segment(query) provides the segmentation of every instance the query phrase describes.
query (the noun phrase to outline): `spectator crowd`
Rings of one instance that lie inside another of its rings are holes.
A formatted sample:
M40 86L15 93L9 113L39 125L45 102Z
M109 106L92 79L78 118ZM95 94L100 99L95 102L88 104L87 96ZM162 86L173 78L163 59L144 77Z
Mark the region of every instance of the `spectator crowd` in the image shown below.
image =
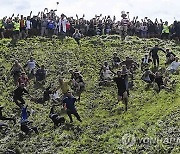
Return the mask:
M66 36L73 36L77 42L83 36L105 35L112 34L120 34L124 39L126 35L142 37L143 38L153 38L151 37L166 39L175 39L178 41L180 38L180 21L175 21L171 24L166 21L162 21L162 19L158 20L157 18L153 21L147 17L143 19L139 19L138 16L132 18L131 20L130 17L129 12L122 11L121 14L122 20L117 22L116 16L112 17L109 16L95 15L95 17L90 20L86 20L84 14L80 18L76 13L76 18L68 17L64 14L61 14L59 17L56 13L57 10L52 10L48 11L45 7L44 11L40 12L36 15L32 15L32 10L29 16L25 17L22 14L21 16L17 15L16 18L14 14L10 17L7 16L0 20L0 28L1 38L8 38L21 39L34 36L45 36L50 37L54 34L63 38Z

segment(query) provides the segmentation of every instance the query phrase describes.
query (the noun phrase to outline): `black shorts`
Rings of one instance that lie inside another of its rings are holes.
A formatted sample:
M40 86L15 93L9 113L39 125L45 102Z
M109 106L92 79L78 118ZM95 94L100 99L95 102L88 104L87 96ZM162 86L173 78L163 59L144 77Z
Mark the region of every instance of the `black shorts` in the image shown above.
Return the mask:
M119 89L118 92L118 96L124 97L123 96L124 92L126 92L126 89Z

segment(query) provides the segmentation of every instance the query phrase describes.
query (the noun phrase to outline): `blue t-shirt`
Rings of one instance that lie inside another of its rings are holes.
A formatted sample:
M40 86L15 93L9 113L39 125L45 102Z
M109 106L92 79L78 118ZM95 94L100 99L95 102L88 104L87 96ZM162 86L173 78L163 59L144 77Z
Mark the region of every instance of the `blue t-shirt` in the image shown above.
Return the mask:
M74 97L65 97L63 101L64 104L66 104L66 108L70 110L76 110L75 106L76 98Z

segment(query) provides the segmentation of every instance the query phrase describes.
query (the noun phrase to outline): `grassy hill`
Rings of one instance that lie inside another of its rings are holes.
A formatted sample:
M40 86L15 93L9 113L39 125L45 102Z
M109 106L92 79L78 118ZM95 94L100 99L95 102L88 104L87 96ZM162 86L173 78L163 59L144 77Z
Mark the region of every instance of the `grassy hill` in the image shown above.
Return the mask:
M116 36L98 36L91 38L87 37L81 40L82 46L78 47L75 41L70 38L65 39L63 43L56 38L49 39L38 37L19 41L15 47L11 46L9 39L0 40L0 64L5 66L4 74L8 76L14 59L18 59L23 66L32 55L39 64L44 64L48 71L47 81L46 86L36 89L32 80L29 88L30 94L36 97L42 96L43 89L52 83L57 87L58 81L58 77L63 75L66 78L70 78L68 71L71 68L78 68L82 73L86 83L86 90L82 95L81 101L77 105L78 111L83 120L82 124L75 120L73 124L69 124L67 115L64 115L67 121L65 125L54 130L53 125L48 116L51 104L49 101L45 106L33 102L26 98L29 109L33 109L34 113L30 116L30 120L33 120L35 125L39 127L40 135L33 134L29 136L23 135L20 131L20 112L16 106L12 101L10 94L15 87L13 83L12 77L6 82L0 79L0 105L4 105L5 115L9 115L16 116L18 122L14 127L12 122L8 122L10 129L5 132L1 129L0 134L0 153L4 153L9 149L18 153L39 154L75 154L79 153L84 154L102 154L106 153L111 154L118 154L122 153L127 154L170 154L168 153L176 154L180 153L180 81L180 76L176 75L170 76L177 81L175 89L170 92L163 90L158 94L152 89L146 91L144 83L140 80L141 74L140 70L137 71L135 76L134 87L130 92L128 111L124 112L122 103L118 103L116 98L117 92L115 83L108 87L99 87L98 84L99 77L98 73L101 66L105 60L110 62L112 57L113 52L117 52L123 60L128 55L132 57L139 63L142 56L152 47L157 43L164 48L171 48L180 58L180 45L170 41L164 41L156 39L141 39L134 37L129 37L127 41L123 42ZM165 54L161 52L160 56L162 69L164 66ZM56 107L56 111L60 113L60 107Z

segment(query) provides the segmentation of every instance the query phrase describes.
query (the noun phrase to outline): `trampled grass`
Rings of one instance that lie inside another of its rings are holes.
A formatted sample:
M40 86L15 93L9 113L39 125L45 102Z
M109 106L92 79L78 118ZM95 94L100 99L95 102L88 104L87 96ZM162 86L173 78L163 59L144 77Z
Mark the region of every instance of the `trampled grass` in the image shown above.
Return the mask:
M173 75L171 78L176 80L176 86L174 90L169 92L163 90L158 94L152 89L145 91L145 85L140 79L141 75L141 71L137 70L135 77L135 86L130 92L129 104L127 113L123 111L124 106L121 102L117 104L116 96L117 90L114 83L109 87L99 87L98 84L100 68L104 61L110 62L113 52L117 52L122 60L128 55L132 56L140 64L141 57L152 47L157 43L164 48L169 48L180 57L180 46L172 41L164 41L156 39L141 39L134 37L129 37L127 41L123 42L116 36L108 36L96 37L90 38L85 38L81 40L82 46L78 47L74 40L70 38L65 39L63 44L60 40L55 38L49 39L38 37L20 41L15 47L12 47L9 39L0 40L0 64L5 66L4 75L9 76L9 71L12 65L14 59L17 59L24 65L32 55L39 64L44 64L48 71L46 87L51 83L56 87L58 83L58 77L63 76L70 79L69 69L73 68L77 68L81 71L86 83L86 90L83 92L81 100L77 105L78 111L83 120L82 124L75 120L73 124L69 124L68 117L64 115L67 120L66 124L56 129L53 128L53 124L48 117L49 109L50 111L51 102L44 106L40 104L36 104L27 98L25 99L30 109L34 109L34 114L29 117L34 121L34 125L39 127L40 135L25 136L20 131L20 112L12 101L10 94L14 88L12 77L6 82L0 80L0 94L1 105L5 106L5 115L13 115L17 117L18 122L15 126L9 121L10 130L5 133L2 129L0 136L0 154L10 149L20 153L45 153L49 154L64 153L80 153L85 154L93 153L97 154L106 153L130 153L135 154L139 153L158 154L164 154L169 153L176 154L180 153L179 144L180 125L179 121L180 113L180 79L179 75ZM32 81L28 88L31 94L35 97L42 96L43 88L35 89ZM160 53L161 67L165 67L163 63L165 59L164 53ZM57 107L57 112L60 112L60 107Z

